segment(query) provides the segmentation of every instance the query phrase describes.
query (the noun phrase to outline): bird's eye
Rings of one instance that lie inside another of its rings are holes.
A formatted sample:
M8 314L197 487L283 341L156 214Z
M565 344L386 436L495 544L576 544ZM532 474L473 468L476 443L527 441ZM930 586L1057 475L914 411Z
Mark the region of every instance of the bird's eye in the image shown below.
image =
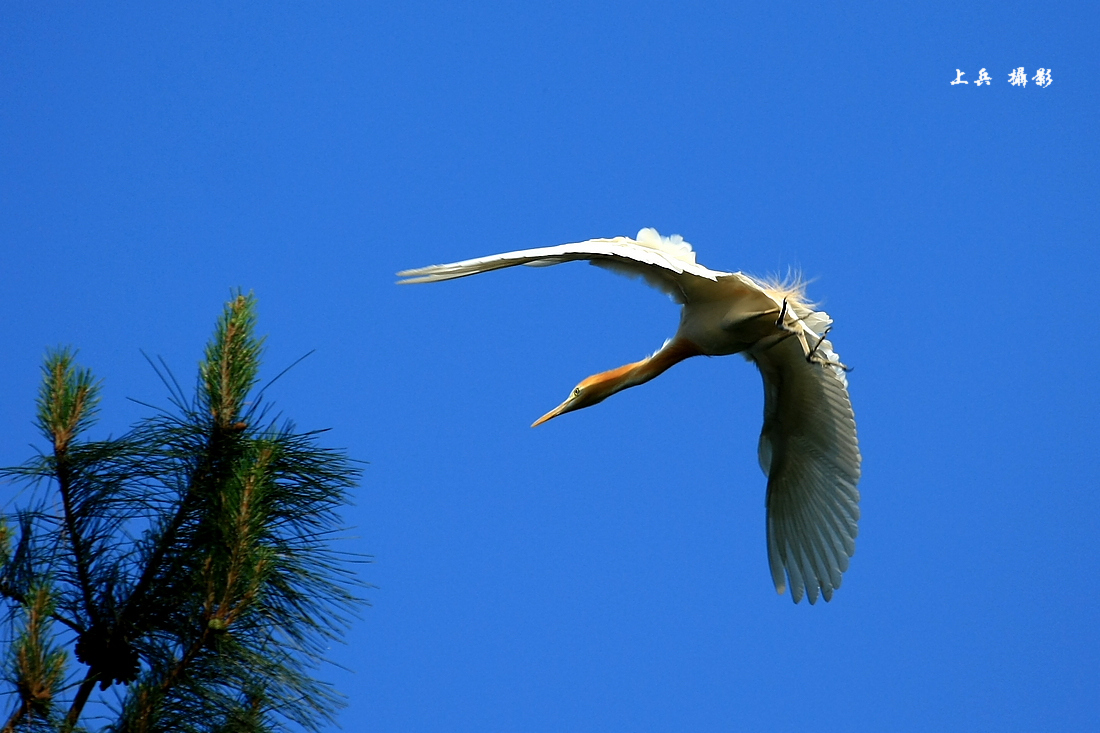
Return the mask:
M573 396L576 397L580 396L581 392L582 391L580 387L576 387L573 392Z

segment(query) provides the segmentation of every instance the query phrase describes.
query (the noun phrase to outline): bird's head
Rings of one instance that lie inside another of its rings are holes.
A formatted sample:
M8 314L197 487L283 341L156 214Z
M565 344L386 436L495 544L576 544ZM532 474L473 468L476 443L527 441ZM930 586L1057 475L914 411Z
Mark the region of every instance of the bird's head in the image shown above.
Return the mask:
M579 383L563 403L546 414L533 423L531 427L535 427L553 418L565 413L577 410L597 404L616 392L634 385L631 380L636 364L629 365L591 376Z
M645 359L588 377L576 386L566 401L533 423L534 427L562 414L597 404L617 392L649 381L683 359L700 354L700 349L687 339L675 338L665 342L661 349Z

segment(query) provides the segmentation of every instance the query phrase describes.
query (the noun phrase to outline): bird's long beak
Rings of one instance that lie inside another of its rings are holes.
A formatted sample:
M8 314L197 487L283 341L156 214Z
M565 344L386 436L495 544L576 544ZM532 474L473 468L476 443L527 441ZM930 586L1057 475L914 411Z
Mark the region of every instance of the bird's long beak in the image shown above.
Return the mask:
M536 427L541 424L570 410L571 408L572 397L557 407L552 410L541 417L532 424L531 427Z

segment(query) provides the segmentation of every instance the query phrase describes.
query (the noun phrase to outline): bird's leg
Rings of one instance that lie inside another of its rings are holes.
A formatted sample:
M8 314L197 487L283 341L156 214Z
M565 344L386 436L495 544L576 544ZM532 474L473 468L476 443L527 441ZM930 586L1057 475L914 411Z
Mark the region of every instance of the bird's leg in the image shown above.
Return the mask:
M828 333L832 330L832 326L827 326L823 332L815 345L809 352L806 357L808 363L814 363L841 368L844 372L851 371L850 367L838 361L833 361L821 358L813 358L824 341Z
M734 322L726 321L722 323L722 328L728 330L734 325L740 327L749 322L778 313L778 317L773 324L779 332L770 334L756 341L751 352L758 353L770 349L794 335L803 341L803 349L807 348L803 338L803 332L784 322L788 313L792 313L793 323L796 324L804 320L791 310L788 299L784 297L781 307L755 313L738 319Z
M739 324L773 314L779 313L774 325L779 331L762 338L754 344L753 352L758 353L769 349L777 345L791 336L802 336L799 331L784 322L790 308L788 299L784 297L781 307L756 313L741 320ZM795 323L803 319L796 316Z
M793 334L797 333L793 328L785 323L785 317L787 314L789 304L787 298L784 297L780 314L775 323L776 327L789 334ZM795 315L795 322L803 320Z
M785 317L788 311L788 300L784 297L780 314L775 323L776 327L783 331L791 334L798 333L793 328L785 323ZM793 322L798 323L803 321L803 317L798 316L796 312L793 316Z
M727 329L735 325L739 326L746 323L777 313L779 314L774 325L781 330L791 333L796 332L784 322L790 308L787 300L785 297L780 308L776 308L758 312L734 320L730 319L723 321L722 328ZM794 324L803 321L803 318L793 314L792 317Z
M827 326L815 345L806 356L807 360L812 362L814 355L818 350L821 345L832 328L832 326Z

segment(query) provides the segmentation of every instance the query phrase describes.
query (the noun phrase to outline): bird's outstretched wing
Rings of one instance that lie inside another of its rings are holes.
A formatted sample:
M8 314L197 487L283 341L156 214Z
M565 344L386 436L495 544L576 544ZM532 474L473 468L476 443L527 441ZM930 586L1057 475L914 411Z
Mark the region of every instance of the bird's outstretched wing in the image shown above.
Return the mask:
M684 290L685 281L697 278L712 281L729 274L711 270L695 262L695 254L690 245L679 236L663 237L653 228L645 228L640 231L636 239L624 237L593 239L582 242L510 252L457 262L403 271L397 274L404 278L399 284L431 282L453 279L518 265L545 266L579 260L587 260L594 264L626 275L643 277L649 284L671 295L682 302L685 297Z
M860 456L853 413L842 369L807 360L807 353L798 338L789 338L752 356L762 372L765 392L764 424L760 440L760 463L768 479L766 503L768 553L771 572L777 591L784 592L789 578L793 602L800 602L805 590L812 605L820 594L828 601L840 583L855 548L859 507ZM824 341L815 356L835 356L829 343ZM813 314L827 326L829 317L822 313Z

